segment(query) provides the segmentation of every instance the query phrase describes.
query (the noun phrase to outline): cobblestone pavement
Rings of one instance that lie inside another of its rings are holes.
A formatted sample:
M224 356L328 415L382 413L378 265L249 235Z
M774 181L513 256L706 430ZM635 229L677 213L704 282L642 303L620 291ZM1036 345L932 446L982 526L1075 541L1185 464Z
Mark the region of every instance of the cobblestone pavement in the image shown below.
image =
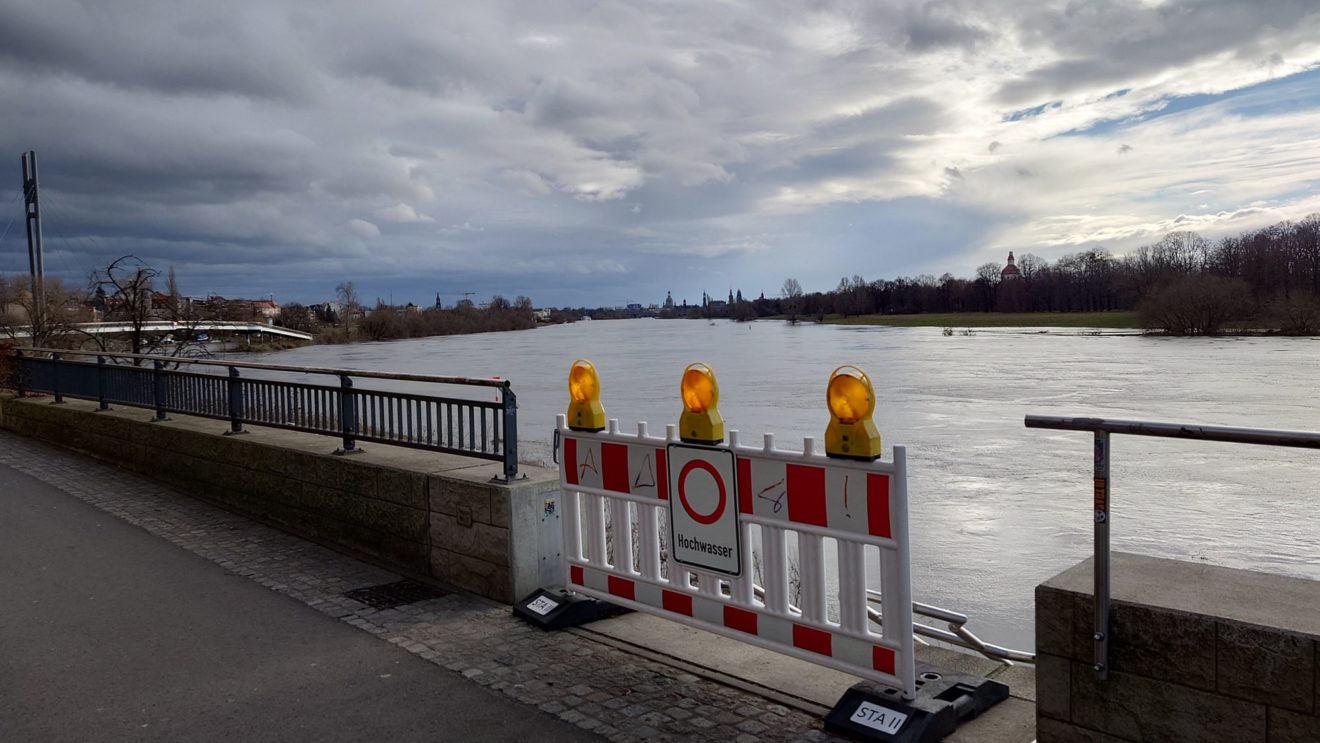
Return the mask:
M0 461L241 575L409 651L472 681L615 741L839 741L822 731L818 719L738 689L730 688L576 634L545 632L512 617L509 608L457 593L392 609L375 610L342 595L345 591L397 581L400 576L197 500L143 477L84 456L0 431Z

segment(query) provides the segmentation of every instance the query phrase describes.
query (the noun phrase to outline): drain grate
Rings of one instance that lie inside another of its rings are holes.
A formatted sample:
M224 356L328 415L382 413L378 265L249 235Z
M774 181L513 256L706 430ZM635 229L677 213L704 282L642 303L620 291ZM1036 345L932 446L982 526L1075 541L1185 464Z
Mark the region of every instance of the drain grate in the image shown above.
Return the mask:
M343 596L376 609L387 609L448 595L448 592L438 589L433 586L410 580L402 580L397 582L346 591Z

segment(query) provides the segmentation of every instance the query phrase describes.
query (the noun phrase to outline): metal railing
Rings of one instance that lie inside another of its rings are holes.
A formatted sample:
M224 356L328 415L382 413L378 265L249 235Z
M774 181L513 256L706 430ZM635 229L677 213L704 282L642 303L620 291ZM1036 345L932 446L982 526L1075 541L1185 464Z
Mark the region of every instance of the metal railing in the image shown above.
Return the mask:
M31 391L51 394L58 405L66 397L97 401L100 411L112 404L153 409L157 422L173 412L229 421L228 434L243 434L245 424L341 437L341 454L359 452L359 440L462 455L501 462L505 481L517 477L517 402L509 380L390 373L163 356L30 348L15 350L12 386L20 392ZM498 400L487 401L357 387L354 380L378 380L497 388ZM338 384L321 384L243 375L243 371L335 376ZM66 360L68 356L95 358L95 363ZM183 365L202 367L203 371L182 371Z
M1095 442L1093 495L1094 517L1094 669L1101 680L1107 678L1110 631L1110 566L1109 531L1111 503L1110 468L1111 453L1109 434L1118 434L1290 447L1320 449L1320 433L1273 430L1158 422L1104 419L1099 418L1026 415L1025 427L1048 429L1093 432Z

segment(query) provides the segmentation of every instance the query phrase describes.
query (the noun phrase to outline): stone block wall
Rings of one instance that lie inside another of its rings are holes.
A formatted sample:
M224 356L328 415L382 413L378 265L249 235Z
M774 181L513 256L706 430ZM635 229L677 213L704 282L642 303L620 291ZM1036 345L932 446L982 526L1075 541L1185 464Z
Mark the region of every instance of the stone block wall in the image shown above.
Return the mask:
M312 539L373 557L409 573L430 576L455 587L510 604L544 582L542 553L558 554L558 543L541 528L545 499L557 496L558 476L553 470L523 466L527 478L508 485L490 480L500 466L475 459L375 445L367 446L365 453L345 456L331 454L338 441L329 437L253 427L248 435L226 436L227 422L180 416L166 422L150 422L151 411L129 408L97 412L94 404L73 400L54 406L49 398L0 399L0 428L83 452L166 483L177 489Z
M1093 669L1092 561L1088 560L1040 585L1036 591L1037 681L1037 734L1039 743L1139 741L1265 743L1320 742L1320 582L1116 552L1112 557L1110 672L1101 682Z

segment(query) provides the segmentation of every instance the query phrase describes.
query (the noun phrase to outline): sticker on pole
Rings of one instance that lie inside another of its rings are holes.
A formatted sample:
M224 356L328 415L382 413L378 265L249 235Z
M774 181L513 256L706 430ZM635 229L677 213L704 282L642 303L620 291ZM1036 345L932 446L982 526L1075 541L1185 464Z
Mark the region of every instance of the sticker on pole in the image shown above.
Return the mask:
M668 448L668 472L670 491L670 518L673 558L679 563L731 576L738 576L742 570L737 512L734 454L731 450L710 447L670 444Z

